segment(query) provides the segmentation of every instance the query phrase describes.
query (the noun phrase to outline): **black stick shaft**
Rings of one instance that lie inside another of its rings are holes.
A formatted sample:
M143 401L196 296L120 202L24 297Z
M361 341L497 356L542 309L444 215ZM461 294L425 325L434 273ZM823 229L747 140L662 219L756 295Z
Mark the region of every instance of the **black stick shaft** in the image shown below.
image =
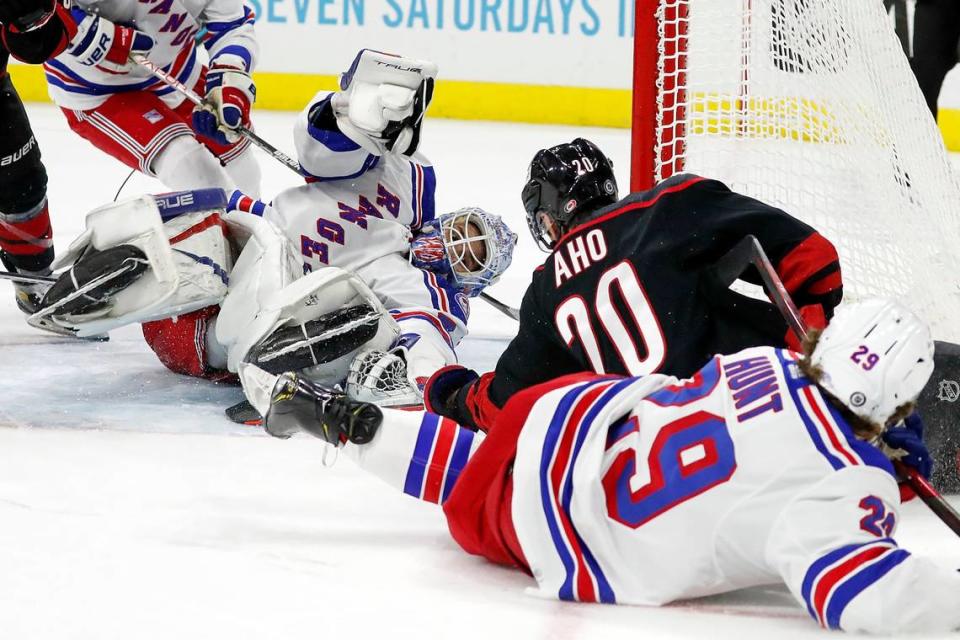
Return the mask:
M802 340L806 334L806 329L798 310L758 241L752 238L753 263L768 287L768 292L776 306L780 309L791 328ZM956 534L960 537L960 516L933 486L915 470L899 462L895 462L894 465L899 474L905 478L908 484L927 506Z
M0 271L0 279L4 279L22 282L32 283L51 284L57 281L57 277L22 274L14 272Z

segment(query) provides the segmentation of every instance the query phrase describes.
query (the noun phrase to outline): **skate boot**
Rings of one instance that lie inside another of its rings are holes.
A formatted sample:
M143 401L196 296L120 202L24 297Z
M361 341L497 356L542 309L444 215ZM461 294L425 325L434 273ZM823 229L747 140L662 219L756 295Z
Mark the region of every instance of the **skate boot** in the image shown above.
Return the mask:
M30 282L13 280L13 285L17 304L19 309L28 316L39 310L44 295L51 286L52 282ZM52 271L48 268L39 271L30 271L17 268L6 252L0 250L0 261L8 271L27 276L49 277Z
M365 444L371 441L382 423L383 415L380 409L373 404L351 400L342 392L325 387L293 373L286 373L280 376L273 389L270 402L270 408L265 418L264 427L269 434L281 438L286 438L300 431L304 431L338 447L344 443Z

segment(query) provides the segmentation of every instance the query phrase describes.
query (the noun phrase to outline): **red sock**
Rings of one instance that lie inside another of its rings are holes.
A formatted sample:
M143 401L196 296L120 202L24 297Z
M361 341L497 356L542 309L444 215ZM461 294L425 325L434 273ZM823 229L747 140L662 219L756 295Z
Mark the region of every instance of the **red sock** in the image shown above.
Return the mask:
M19 214L0 214L0 247L17 266L31 270L41 270L50 264L29 264L44 262L38 259L43 253L49 253L52 261L52 230L47 202L45 198L33 211Z

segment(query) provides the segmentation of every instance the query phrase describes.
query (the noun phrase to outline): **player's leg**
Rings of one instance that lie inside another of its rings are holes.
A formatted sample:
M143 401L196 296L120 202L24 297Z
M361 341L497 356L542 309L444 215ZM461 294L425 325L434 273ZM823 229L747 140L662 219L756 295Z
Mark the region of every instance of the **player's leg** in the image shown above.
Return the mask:
M935 118L938 112L937 102L945 76L957 62L958 35L960 35L960 7L955 0L918 0L915 10L912 68L929 107Z
M192 130L181 116L154 94L149 92L132 92L114 95L100 106L88 111L63 110L71 129L101 150L142 173L157 178L172 190L217 187L229 192L235 188L234 182L218 160L196 139Z
M22 103L9 77L4 73L0 78L0 121L3 133L0 137L0 258L8 270L33 274L49 274L54 255L52 231L46 194L47 177L39 149ZM32 313L39 302L44 286L16 283L17 304L24 312Z
M205 378L218 381L234 379L235 375L226 370L226 360L224 352L209 346L217 344L214 336L216 319L220 306L214 305L202 309L170 318L144 323L142 329L145 340L163 364L172 371L186 375Z
M237 142L225 144L198 134L196 139L206 147L212 154L218 158L225 171L239 190L252 197L259 198L260 192L261 172L259 164L254 155L252 145L247 138L241 137ZM192 122L191 117L194 107L189 101L184 101L175 108L175 112L188 124ZM193 90L202 95L204 91L205 71Z

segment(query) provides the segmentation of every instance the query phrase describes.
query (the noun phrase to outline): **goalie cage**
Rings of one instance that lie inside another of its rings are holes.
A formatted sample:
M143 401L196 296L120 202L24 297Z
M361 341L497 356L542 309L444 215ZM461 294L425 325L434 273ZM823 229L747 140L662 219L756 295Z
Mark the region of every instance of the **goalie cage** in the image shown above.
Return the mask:
M938 340L960 341L960 296L954 252L960 251L960 188L938 133L881 0L636 0L632 173L632 190L642 190L679 172L687 171L719 179L735 190L768 202L811 224L837 246L841 259L847 300L877 295L899 298L929 321Z

